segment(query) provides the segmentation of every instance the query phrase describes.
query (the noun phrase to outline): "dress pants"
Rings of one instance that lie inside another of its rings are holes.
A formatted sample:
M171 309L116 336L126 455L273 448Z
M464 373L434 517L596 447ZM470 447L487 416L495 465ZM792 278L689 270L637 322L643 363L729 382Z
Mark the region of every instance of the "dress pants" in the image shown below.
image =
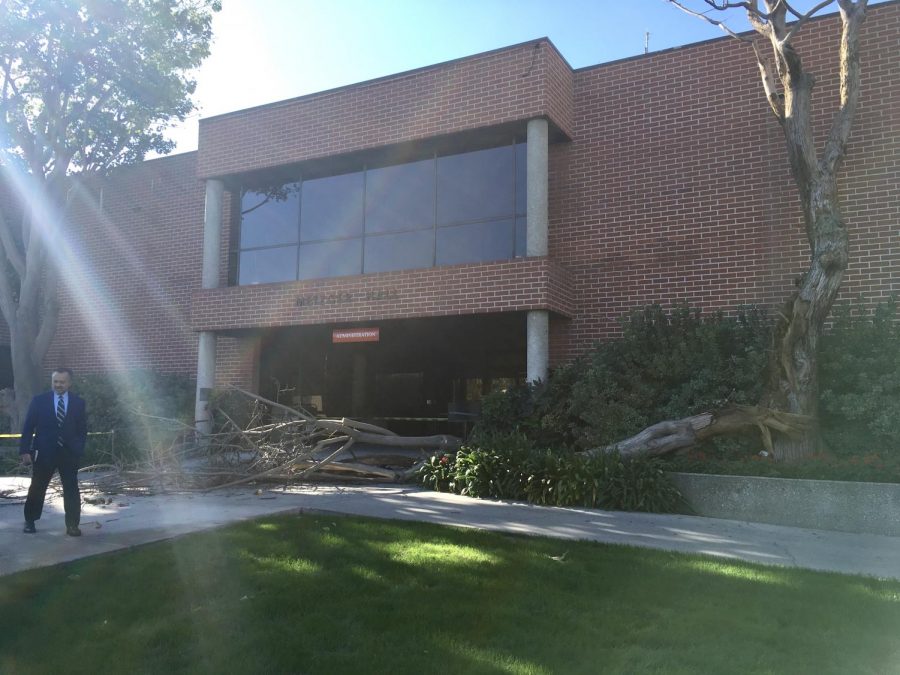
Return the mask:
M32 478L24 508L24 520L31 522L40 519L44 504L47 489L54 472L58 470L63 490L66 527L78 527L80 522L81 500L77 481L78 457L66 448L57 450L54 457L45 462L39 453L33 464Z

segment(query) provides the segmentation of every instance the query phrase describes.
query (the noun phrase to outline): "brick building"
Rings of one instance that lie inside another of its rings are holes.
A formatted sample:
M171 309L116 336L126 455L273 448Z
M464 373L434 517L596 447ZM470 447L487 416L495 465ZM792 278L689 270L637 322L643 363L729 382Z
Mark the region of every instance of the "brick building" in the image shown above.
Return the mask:
M141 367L197 375L199 404L215 381L236 383L270 395L284 388L295 401L326 413L380 419L401 427L400 418L438 419L471 409L490 388L537 377L617 331L617 318L630 309L656 301L728 310L749 303L769 306L782 300L809 257L779 127L766 107L751 50L731 39L724 38L573 71L549 39L538 40L346 87L201 120L198 152L154 160L81 183L72 199L72 214L82 234L77 257L83 267L68 296L49 361L88 371ZM842 294L875 303L900 290L900 58L900 2L871 7L862 32L862 95L841 183L852 251ZM838 20L828 16L810 23L797 41L808 68L817 75L815 133L824 136L837 96Z

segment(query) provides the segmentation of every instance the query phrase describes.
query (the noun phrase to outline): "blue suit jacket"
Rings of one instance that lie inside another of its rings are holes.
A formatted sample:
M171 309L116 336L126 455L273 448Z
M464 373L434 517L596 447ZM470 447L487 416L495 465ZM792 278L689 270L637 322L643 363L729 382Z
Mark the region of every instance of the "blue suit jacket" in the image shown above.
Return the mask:
M87 433L86 406L84 400L68 391L68 406L62 430L58 426L54 404L54 392L51 390L34 397L29 405L22 431L19 454L32 454L37 451L38 460L52 462L56 456L58 444L58 436L62 435L63 445L77 456L81 456L84 451Z

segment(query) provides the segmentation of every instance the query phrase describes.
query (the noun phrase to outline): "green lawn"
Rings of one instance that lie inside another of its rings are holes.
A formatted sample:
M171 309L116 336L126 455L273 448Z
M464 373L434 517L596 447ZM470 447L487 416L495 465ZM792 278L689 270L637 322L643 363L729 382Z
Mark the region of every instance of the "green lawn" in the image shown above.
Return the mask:
M704 673L900 673L900 584L832 574L764 567L633 548L515 536L403 522L307 515L271 518L64 565L0 578L0 673L62 673L125 674L138 673Z

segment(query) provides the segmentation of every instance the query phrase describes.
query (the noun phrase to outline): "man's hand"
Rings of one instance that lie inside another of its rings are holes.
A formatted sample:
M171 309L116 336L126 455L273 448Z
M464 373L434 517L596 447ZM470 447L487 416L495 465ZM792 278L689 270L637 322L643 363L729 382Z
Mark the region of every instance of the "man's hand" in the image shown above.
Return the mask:
M22 464L26 466L28 466L32 464L32 455L27 453L20 455Z

